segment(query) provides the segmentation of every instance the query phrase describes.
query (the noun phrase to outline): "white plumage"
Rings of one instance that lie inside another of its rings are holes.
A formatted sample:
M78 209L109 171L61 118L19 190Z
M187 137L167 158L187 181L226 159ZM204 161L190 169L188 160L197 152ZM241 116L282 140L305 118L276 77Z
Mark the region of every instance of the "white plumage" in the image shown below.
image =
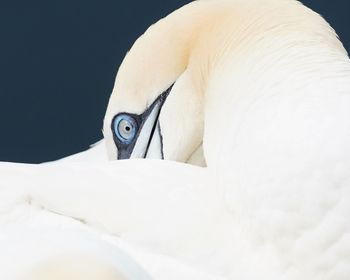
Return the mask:
M109 157L115 159L118 153L111 125L113 118L120 113L142 114L162 92L175 83L160 112L157 129L162 132L162 152L165 159L200 164L205 160L206 169L186 164L154 160L139 160L107 162L99 145L82 155L60 162L37 166L1 164L0 212L2 228L9 226L28 228L25 222L33 217L11 216L21 207L34 208L27 202L44 207L36 210L34 217L49 210L65 217L58 217L51 213L36 226L44 231L49 230L48 219L55 225L63 218L68 225L75 218L74 227L82 228L81 236L88 241L77 249L82 250L91 242L107 242L107 250L120 248L133 258L124 257L138 270L138 264L144 269L143 274L158 279L221 279L340 279L350 278L350 62L346 52L333 31L321 17L294 0L203 0L194 2L177 11L150 28L135 44L120 67L105 118L104 131ZM105 249L92 254L105 264ZM10 245L11 235L1 230L2 240ZM153 264L163 262L164 258L172 264L163 269ZM116 260L113 267L119 272L121 262ZM142 256L157 256L153 263Z
M95 259L97 267L101 265L112 275L122 272L126 279L194 279L219 279L198 268L194 268L183 260L175 258L173 254L179 250L183 254L190 250L187 238L193 238L202 232L210 232L211 223L207 223L210 215L214 221L220 214L218 203L213 197L216 191L203 183L207 177L203 169L168 162L128 161L111 163L106 161L100 153L103 143L88 151L62 161L41 165L24 165L4 163L0 164L2 178L0 208L1 225L0 240L0 260L5 264L0 270L1 279L32 279L25 275L38 267L46 272L46 262L53 260L53 266L59 269L51 271L52 277L67 266L61 260L68 259L72 267L80 270L86 256ZM80 279L86 279L94 268L92 259L88 259L91 270L81 271ZM130 172L134 167L139 170L138 176L132 176ZM102 269L101 275L89 276L94 280L106 275ZM16 278L18 273L24 274L23 278ZM155 167L159 174L151 174ZM77 275L77 271L73 269L73 275ZM170 168L173 175L167 174ZM65 279L71 279L67 273ZM200 242L197 246L204 244Z

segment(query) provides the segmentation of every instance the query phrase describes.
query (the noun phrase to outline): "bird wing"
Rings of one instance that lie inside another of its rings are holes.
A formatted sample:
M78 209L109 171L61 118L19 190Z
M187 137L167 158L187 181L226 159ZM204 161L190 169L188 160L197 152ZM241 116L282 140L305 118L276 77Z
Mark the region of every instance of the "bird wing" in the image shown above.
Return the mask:
M99 279L136 279L206 279L220 279L196 268L179 259L171 257L175 251L184 252L189 239L193 239L199 234L208 230L210 226L210 219L216 219L221 208L216 198L216 190L210 186L204 169L182 164L160 161L143 160L108 162L103 160L92 162L101 145L73 158L41 165L6 163L0 163L1 180L0 185L0 248L0 257L2 265L0 271L0 279L28 279L60 275L61 279L74 275L86 267L85 274L94 280L94 274ZM152 246L149 240L158 240ZM168 243L173 243L170 249Z

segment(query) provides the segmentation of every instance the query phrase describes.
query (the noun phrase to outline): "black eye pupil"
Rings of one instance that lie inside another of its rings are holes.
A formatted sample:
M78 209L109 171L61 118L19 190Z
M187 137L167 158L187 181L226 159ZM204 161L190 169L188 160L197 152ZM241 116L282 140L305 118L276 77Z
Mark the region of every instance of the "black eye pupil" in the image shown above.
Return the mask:
M126 125L125 130L129 132L131 129L128 125L127 127Z

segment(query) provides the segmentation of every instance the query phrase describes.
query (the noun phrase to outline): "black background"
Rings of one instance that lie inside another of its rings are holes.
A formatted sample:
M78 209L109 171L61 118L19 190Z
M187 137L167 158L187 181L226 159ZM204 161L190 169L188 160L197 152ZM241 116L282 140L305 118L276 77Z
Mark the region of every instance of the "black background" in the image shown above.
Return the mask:
M102 1L82 0L62 0L20 1L0 1L0 157L1 161L31 162L36 163L56 159L85 149L91 144L102 138L102 122L109 96L112 90L116 72L125 54L132 44L145 30L148 26L189 1L171 0L164 1L146 0L129 1L109 0ZM350 0L304 0L303 3L323 15L336 30L346 47L350 51Z

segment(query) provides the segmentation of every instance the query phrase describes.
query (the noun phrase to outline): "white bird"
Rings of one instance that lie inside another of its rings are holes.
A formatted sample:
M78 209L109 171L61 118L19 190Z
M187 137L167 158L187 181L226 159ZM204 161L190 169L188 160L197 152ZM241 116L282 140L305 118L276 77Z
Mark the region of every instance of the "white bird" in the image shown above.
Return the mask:
M119 70L104 121L104 134L110 159L143 158L163 159L208 166L203 168L168 161L148 160L119 161L112 163L86 163L62 162L22 169L20 177L14 175L19 172L17 166L2 165L0 169L7 186L26 186L22 188L10 188L6 206L25 196L48 210L81 220L108 235L117 235L124 241L141 250L167 256L204 273L231 279L349 279L350 273L350 82L350 61L345 50L332 29L320 16L295 0L202 0L188 4L152 26L136 42L125 58ZM154 271L140 261L147 273L156 278Z
M219 189L231 214L234 234L226 246L237 252L233 255L224 270L234 279L268 278L273 279L349 279L350 275L350 109L350 63L347 53L333 30L320 16L294 0L232 0L212 1L194 1L149 28L146 33L137 40L120 67L105 118L104 131L110 158L157 158L196 163L207 162L207 172L216 178L215 187Z

